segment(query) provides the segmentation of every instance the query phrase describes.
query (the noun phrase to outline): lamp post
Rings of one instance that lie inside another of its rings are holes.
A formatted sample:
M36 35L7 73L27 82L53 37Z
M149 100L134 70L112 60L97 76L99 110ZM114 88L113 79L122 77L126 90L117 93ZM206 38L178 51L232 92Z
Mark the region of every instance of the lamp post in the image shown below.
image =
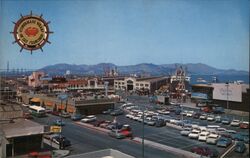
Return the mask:
M61 139L62 135L62 113L63 109L62 111L62 105L63 101L67 100L68 96L67 94L60 94L59 93L58 98L61 102L61 113L60 120L61 124L60 128L61 126L60 136L59 149L62 149L62 143Z
M143 113L142 118L143 116L142 121L142 158L144 158L144 113L145 109L143 109Z
M227 110L229 110L229 105L228 92L229 84L230 83L226 82L227 92Z

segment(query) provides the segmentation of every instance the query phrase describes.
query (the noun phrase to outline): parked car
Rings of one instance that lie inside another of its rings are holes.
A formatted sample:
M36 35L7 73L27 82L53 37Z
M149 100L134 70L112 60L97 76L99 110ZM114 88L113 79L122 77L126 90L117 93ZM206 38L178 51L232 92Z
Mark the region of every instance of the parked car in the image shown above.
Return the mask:
M228 147L232 142L233 141L229 138L224 137L220 137L218 140L216 145L220 147Z
M99 127L104 128L106 129L107 127L111 122L109 121L105 121L99 125Z
M97 120L89 123L96 127L97 127L101 126L99 125L105 122L105 120Z
M119 133L118 130L112 130L108 132L108 135L117 139L122 139L126 137L123 133Z
M216 144L219 137L220 136L216 133L211 133L207 136L206 143L209 144Z
M241 122L239 126L240 126L241 129L248 129L249 127L249 122L244 121L242 122Z
M206 141L207 137L209 134L209 132L205 131L204 131L200 133L198 139L200 141Z
M65 137L61 135L55 135L54 138L53 136L51 140L53 140L51 141L59 145L61 144L61 147L64 148L70 146L71 146L71 142Z
M198 119L199 119L199 118L201 115L201 113L194 113L193 116L193 118Z
M114 130L118 130L122 128L123 126L123 125L117 122L114 122L110 123L107 127L107 129Z
M209 148L210 147L200 146L196 146L192 148L191 151L192 152L197 154L200 155L213 158L214 157L218 157L219 153L217 150Z
M206 120L207 118L207 114L201 114L199 118L202 120Z
M54 125L60 126L64 126L65 124L65 122L61 120L56 120L54 123Z
M124 112L120 109L116 110L115 110L111 112L110 111L110 115L115 116L122 115Z
M91 115L87 116L85 118L81 119L81 123L82 122L86 123L95 121L97 119L95 115Z
M221 116L216 116L215 118L215 122L218 123L222 122L221 121Z
M59 112L57 111L52 111L51 114L57 116L59 116Z
M158 127L162 127L166 125L165 121L162 119L158 119L160 120L155 121L155 126Z
M246 148L245 144L241 141L239 141L238 143L237 141L235 148L235 152L241 153L245 153L243 152L247 149Z
M203 112L210 113L213 111L211 107L207 106L203 108Z
M215 120L215 116L213 115L208 115L207 118L208 121L214 121Z
M102 114L109 114L114 110L112 109L108 109L104 111L103 110Z
M157 110L157 111L159 114L168 115L170 114L170 111L165 109L161 110Z
M226 131L228 129L224 128L220 128L222 127L216 129L216 130L218 134L220 134Z
M224 108L219 106L213 108L213 113L216 114L220 114L224 113Z
M194 113L194 111L187 111L186 116L188 117L192 117Z
M71 116L69 113L65 112L61 112L60 114L59 112L59 116L63 117L64 118L70 118Z
M176 115L180 115L181 113L181 109L175 109L175 111L174 111Z
M236 119L232 120L233 121L229 124L232 126L235 126L236 127L240 125L240 120L237 120Z
M200 131L196 129L194 129L191 131L192 132L188 134L188 136L189 138L198 139Z
M180 133L181 135L186 136L187 136L191 133L192 129L193 128L184 128Z
M226 130L226 132L231 134L235 134L238 133L234 130Z
M244 141L244 136L240 133L236 133L231 135L233 140L238 141Z
M148 117L144 119L144 123L148 125L153 126L156 124L154 119L153 121L152 118Z
M78 121L82 119L83 117L84 119L84 116L78 113L76 113L71 116L71 120L76 121Z
M228 117L225 117L221 119L221 123L224 124L229 125L231 121Z

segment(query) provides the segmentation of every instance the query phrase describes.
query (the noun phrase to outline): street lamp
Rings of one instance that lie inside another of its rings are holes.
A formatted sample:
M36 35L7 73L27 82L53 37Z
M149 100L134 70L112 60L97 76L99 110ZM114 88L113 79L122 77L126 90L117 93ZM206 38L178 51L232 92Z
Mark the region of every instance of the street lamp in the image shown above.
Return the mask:
M142 118L143 116L142 123L142 158L144 158L144 113L145 109L143 109L143 113Z
M229 105L228 92L229 84L230 83L226 82L227 92L227 110L229 110Z
M61 102L61 115L62 113L62 102L68 99L68 95L66 94L60 94L59 93L58 98ZM62 147L62 139L61 141L62 135L62 114L60 117L61 127L60 136L59 149L63 148Z

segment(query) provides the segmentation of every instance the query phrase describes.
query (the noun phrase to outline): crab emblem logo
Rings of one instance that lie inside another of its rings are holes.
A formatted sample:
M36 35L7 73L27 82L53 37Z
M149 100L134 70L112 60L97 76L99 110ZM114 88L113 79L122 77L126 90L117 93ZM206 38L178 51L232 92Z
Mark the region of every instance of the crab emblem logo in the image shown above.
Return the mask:
M49 29L48 24L51 22L46 22L42 17L42 15L38 16L32 14L32 11L29 15L23 16L21 14L21 18L16 22L12 22L15 24L14 30L15 31L11 32L14 36L15 40L13 43L18 43L18 44L21 48L20 52L24 49L29 50L31 53L31 55L33 51L39 49L42 51L43 51L42 47L47 43L51 44L49 43L52 43L48 41L49 35L49 34L54 32L49 31Z

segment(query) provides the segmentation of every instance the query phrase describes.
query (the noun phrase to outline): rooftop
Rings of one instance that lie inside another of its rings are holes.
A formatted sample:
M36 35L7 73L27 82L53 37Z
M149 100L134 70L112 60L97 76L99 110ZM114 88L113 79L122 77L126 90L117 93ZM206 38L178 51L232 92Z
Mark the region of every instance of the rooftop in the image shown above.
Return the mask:
M76 155L74 155L66 157L67 158L134 158L134 157L121 152L117 150L111 149L103 149L105 150L101 150L87 153Z
M13 123L2 124L1 129L3 132L6 138L18 137L23 136L31 135L42 134L44 133L44 126L32 121L25 119L15 119Z

